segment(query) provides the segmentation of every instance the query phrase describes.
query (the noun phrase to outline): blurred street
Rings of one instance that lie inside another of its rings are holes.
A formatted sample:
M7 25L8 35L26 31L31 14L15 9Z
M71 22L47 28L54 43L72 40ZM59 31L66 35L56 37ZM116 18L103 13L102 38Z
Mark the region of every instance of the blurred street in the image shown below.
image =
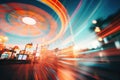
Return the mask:
M62 80L62 79L67 80L67 79L76 80L119 80L120 78L119 73L120 75L120 68L119 70L120 62L120 54L119 56L120 50L116 50L111 52L107 50L103 50L105 51L100 51L92 53L82 56L82 58L60 58L54 61L53 60L54 57L53 57L50 59L45 60L36 62L22 61L17 61L13 63L13 61L7 63L8 60L4 61L4 63L2 62L0 62L0 78L3 80L57 80L58 78ZM101 56L95 54L97 54L101 53L108 56ZM119 55L114 55L117 54ZM69 77L66 77L67 76Z

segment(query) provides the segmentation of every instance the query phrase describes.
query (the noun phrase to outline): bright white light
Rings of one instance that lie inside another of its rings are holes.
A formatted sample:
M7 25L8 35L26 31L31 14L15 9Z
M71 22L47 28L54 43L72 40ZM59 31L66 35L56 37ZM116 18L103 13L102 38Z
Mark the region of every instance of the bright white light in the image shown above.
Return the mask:
M79 50L79 47L78 46L74 46L73 49L75 50Z
M92 23L95 24L98 22L95 20L93 20Z
M90 48L96 48L100 46L100 42L98 41L93 41L90 46Z
M32 25L36 24L36 23L35 19L34 19L30 17L23 17L22 20L25 24Z

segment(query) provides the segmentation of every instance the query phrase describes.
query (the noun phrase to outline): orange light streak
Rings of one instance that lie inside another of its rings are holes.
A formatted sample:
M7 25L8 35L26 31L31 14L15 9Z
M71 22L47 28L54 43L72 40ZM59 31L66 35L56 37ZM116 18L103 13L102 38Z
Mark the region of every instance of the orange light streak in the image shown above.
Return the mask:
M62 27L60 31L57 36L53 39L47 42L48 44L53 42L59 38L60 37L61 37L65 30L66 26L68 22L68 15L66 10L62 4L58 1L54 0L42 0L40 1L46 4L52 8L58 15L62 23Z

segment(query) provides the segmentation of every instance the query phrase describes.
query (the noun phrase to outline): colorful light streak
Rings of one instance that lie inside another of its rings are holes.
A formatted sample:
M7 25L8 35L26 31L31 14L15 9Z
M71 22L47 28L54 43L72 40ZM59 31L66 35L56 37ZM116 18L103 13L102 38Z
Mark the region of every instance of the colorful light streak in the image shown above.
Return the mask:
M16 41L17 40L18 42L22 43L21 39L23 39L23 44L25 41L28 42L34 41L41 44L48 44L53 43L54 49L56 44L56 46L61 46L62 50L60 54L56 54L55 52L44 50L41 52L39 61L38 59L36 64L31 64L31 66L33 70L34 79L37 80L58 80L56 79L63 80L77 80L75 79L82 80L102 80L103 78L107 78L111 80L112 80L110 76L111 76L115 77L112 75L112 71L114 71L114 69L108 71L106 70L105 72L106 66L111 69L109 63L111 61L111 62L116 60L110 60L107 57L112 56L119 55L120 51L115 49L110 49L102 51L91 52L80 54L83 52L81 51L78 56L78 54L73 52L73 44L70 48L66 49L63 46L67 47L71 45L70 43L73 41L78 45L79 49L86 48L90 47L93 48L91 43L94 43L95 38L97 37L94 32L86 32L88 29L92 20L95 18L99 18L100 13L96 11L104 4L101 3L105 1L97 1L97 5L92 9L94 11L88 12L88 11L93 5L94 0L92 0L89 4L88 2L83 0L79 1L79 3L73 13L70 17L69 14L66 9L63 5L59 0L36 0L41 3L45 3L43 4L47 6L47 8L51 9L58 15L57 19L60 19L60 23L57 22L53 16L46 11L43 10L39 8L29 4L18 3L18 5L16 8L16 3L10 3L2 5L0 7L2 13L1 13L0 17L3 18L4 25L2 23L0 27L0 29L4 32L0 32L0 33L5 35L7 33L13 33L13 29L15 31L14 34L10 39L13 40L11 43ZM120 30L119 21L115 20L111 24L107 26L109 28L106 28L97 35L99 35L103 38L107 36ZM23 17L27 15L27 14L31 17L35 17L39 23L38 24L34 26L30 26L23 24L15 22L16 18L19 18L19 15ZM13 75L15 76L13 80L18 78L17 77L16 75L20 75L20 79L23 80L22 77L23 77L21 73L22 73L21 69L24 67L22 66L18 68L17 74ZM10 10L8 9L11 5L14 11L15 9L15 14L14 12L7 17L7 22L6 19L6 15L4 15L4 13L12 11L10 7ZM25 80L29 80L29 73L27 73L28 69L29 69L27 65L25 73L26 75ZM62 39L63 40L59 43L55 44L55 40L56 41L60 39ZM81 8L83 8L83 12L85 10L88 10L82 13L81 12ZM43 21L45 25L39 24ZM21 29L24 29L23 30L19 32L20 28ZM5 6L7 6L7 11ZM5 28L3 26L8 26ZM69 31L70 27L72 27L71 30L70 29ZM41 35L39 36L35 37L37 36L35 35ZM14 39L15 37L19 39ZM43 14L38 14L38 13L42 13ZM57 29L59 29L58 31L57 33ZM16 35L15 33L19 33ZM101 13L104 13L104 9L103 12ZM71 39L74 38L74 40ZM22 44L22 47L24 47ZM23 6L25 7L20 7ZM33 9L35 10L30 10ZM97 15L98 17L95 16ZM62 25L57 25L60 24Z
M119 31L120 31L120 22L119 24L120 20L118 17L119 17L118 15L115 19L114 17L114 20L103 30L99 33L98 32L98 36L101 36L99 37L104 38L110 35Z
M34 38L34 36L38 35L40 36L41 34L45 36L40 38L44 38L48 40L47 42L53 38L54 40L52 41L56 40L57 38L55 40L54 38L54 36L59 35L55 33L57 32L55 31L57 26L58 26L52 17L47 13L41 9L41 10L36 7L35 7L28 5L27 4L26 7L31 8L35 8L35 9L34 11L36 12L25 10L20 9L16 8L15 7L14 3L10 3L9 5L8 3L8 6L12 6L13 8L18 9L14 12L11 12L10 16L8 13L7 21L10 22L8 23L10 24L6 23L7 24L5 29L1 27L2 30L8 33L10 32L10 34L13 33L13 34L17 33L18 35L22 34L24 36L26 35L27 38L27 35L33 37L31 36L32 34ZM22 24L21 20L23 16L24 17L27 16L35 18L37 21L36 25L30 26ZM25 6L24 4L21 4L15 3L19 5L17 6ZM17 23L15 20L15 19L20 19ZM42 15L38 15L37 13L43 13ZM41 30L43 32L40 32L40 29L42 29L44 30L44 32ZM37 41L40 41L41 41L38 37ZM16 26L18 27L12 27L13 25ZM8 28L7 27L7 26L12 26ZM61 30L62 33L64 28ZM45 29L49 29L47 30L45 32ZM49 28L44 28L44 27L48 27ZM45 43L43 42L41 43L43 44ZM5 14L1 15L4 16L4 15ZM24 7L22 8L24 9ZM5 24L5 20L4 22ZM48 30L50 29L50 31ZM42 42L38 42L40 43ZM45 16L47 17L44 17ZM17 26L18 25L20 26ZM50 25L50 28L49 27ZM12 31L9 31L10 30ZM16 31L18 32L15 32Z
M52 40L49 42L48 43L54 42L54 41L60 37L61 37L62 34L64 34L65 27L67 26L68 22L68 15L66 9L64 7L59 1L55 2L51 0L42 0L40 1L46 4L52 8L52 9L56 11L56 12L59 16L61 20L62 24L61 26L62 26L61 30L60 31L56 37Z

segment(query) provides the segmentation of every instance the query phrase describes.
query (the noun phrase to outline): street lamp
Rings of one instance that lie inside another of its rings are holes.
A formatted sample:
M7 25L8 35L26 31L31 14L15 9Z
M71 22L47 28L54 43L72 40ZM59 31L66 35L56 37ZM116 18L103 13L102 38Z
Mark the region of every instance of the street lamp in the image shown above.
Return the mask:
M102 41L104 40L100 37L99 36L98 41L102 42L100 41Z
M93 30L97 33L101 31L100 27L95 27L95 30Z
M93 24L97 24L97 21L95 20L92 21Z

